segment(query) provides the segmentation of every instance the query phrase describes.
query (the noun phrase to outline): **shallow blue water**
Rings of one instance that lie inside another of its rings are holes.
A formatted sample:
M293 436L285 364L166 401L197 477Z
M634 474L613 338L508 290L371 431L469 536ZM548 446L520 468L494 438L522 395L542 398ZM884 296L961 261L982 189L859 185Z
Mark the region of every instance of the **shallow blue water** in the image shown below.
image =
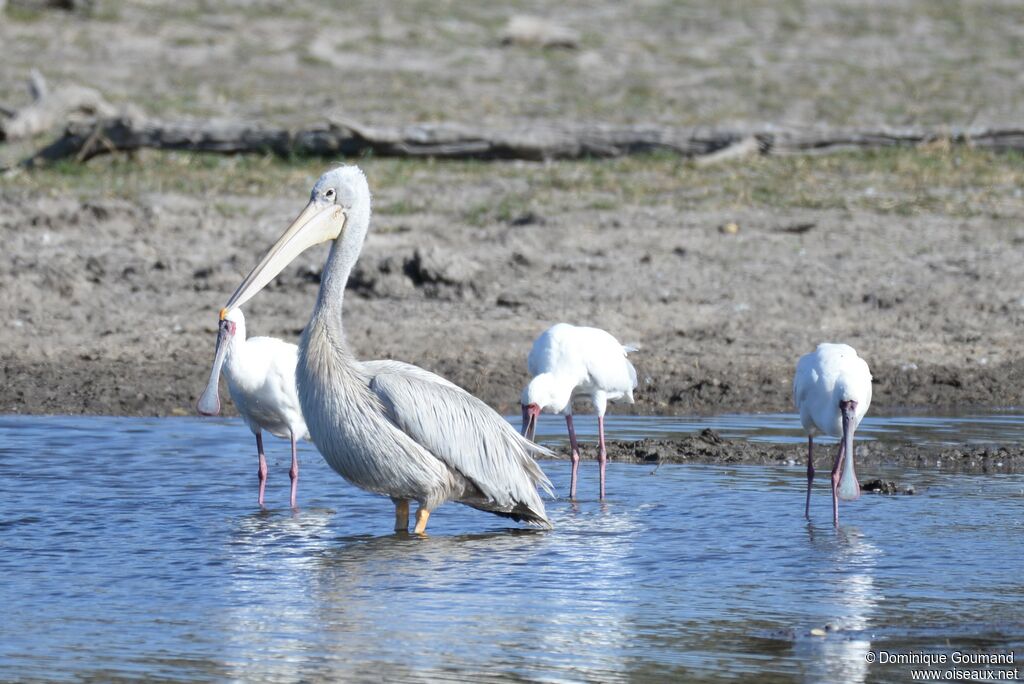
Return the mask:
M257 509L254 440L238 420L0 417L0 679L6 681L132 678L225 681L519 679L564 681L752 678L758 681L893 681L907 678L906 666L866 664L868 652L929 650L1024 653L1020 560L1024 555L1024 475L976 476L889 470L883 474L916 486L917 496L869 496L842 506L840 529L833 529L824 478L815 491L810 525L803 519L803 467L663 465L653 475L650 467L610 463L608 501L595 501L596 466L583 463L580 502L552 501L547 505L556 529L547 533L509 526L504 520L449 503L434 513L426 540L392 535L392 504L353 489L330 471L309 444L301 451L300 512L288 510L288 444L269 438L268 510ZM568 482L568 462L542 463L562 495ZM636 424L622 417L609 426L613 437L629 436ZM823 638L809 634L826 623L836 628Z

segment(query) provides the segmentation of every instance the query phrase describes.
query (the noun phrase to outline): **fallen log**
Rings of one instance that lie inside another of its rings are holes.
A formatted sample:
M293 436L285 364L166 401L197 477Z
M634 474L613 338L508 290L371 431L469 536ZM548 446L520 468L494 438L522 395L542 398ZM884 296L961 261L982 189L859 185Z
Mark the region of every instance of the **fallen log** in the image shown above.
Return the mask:
M254 153L293 156L354 157L369 154L388 157L427 157L451 159L513 159L534 160L607 158L663 151L689 158L719 154L713 161L754 152L779 155L828 153L843 150L917 146L940 142L999 151L1024 150L1024 129L954 128L933 129L915 128L870 130L788 129L768 127L752 130L648 126L582 125L565 126L533 124L497 130L454 124L421 124L395 128L373 128L349 122L334 121L304 129L291 129L237 121L165 121L136 116L119 116L97 120L68 123L62 136L21 163L26 167L68 158L82 161L108 153L149 149L234 154Z
M750 156L761 152L761 143L756 136L748 136L736 142L704 155L697 158L696 162L698 166L708 166L733 161Z

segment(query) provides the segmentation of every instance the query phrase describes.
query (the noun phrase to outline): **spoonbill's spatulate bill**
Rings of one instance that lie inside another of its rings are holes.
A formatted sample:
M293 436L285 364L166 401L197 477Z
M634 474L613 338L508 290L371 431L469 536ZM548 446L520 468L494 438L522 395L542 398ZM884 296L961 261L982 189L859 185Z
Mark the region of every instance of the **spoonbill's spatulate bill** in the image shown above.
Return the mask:
M259 485L258 503L263 506L267 472L262 436L264 429L277 437L290 439L292 456L290 472L291 483L290 502L294 509L297 504L298 463L297 440L309 438L296 391L295 372L297 360L297 346L275 338L263 337L246 338L245 320L240 308L221 312L214 362L207 385L197 404L197 411L203 415L216 415L220 412L219 379L222 370L235 406L256 437L259 465L258 471Z
M822 343L814 352L802 356L798 362L793 384L794 403L808 436L807 494L804 514L809 518L810 493L814 475L813 458L813 436L819 433L841 438L832 471L833 523L838 525L838 500L856 500L860 494L860 487L855 474L853 438L857 427L869 408L872 394L872 380L868 365L853 348L845 344Z
M360 253L370 222L370 195L365 176L357 166L343 166L325 173L316 183L306 207L243 282L226 305L229 310L242 306L304 250L323 241L332 243L312 316L301 337L296 372L299 400L312 440L333 470L358 487L391 497L396 507L396 530L407 530L409 501L418 501L415 531L423 534L431 511L445 501L455 501L495 514L543 526L550 526L538 487L550 492L550 483L532 456L549 453L518 434L502 417L477 398L425 370L393 362L389 368L359 362L348 347L343 326L344 288Z
M575 498L578 468L580 456L573 423L573 398L586 397L592 402L598 416L600 498L605 498L605 472L607 457L604 433L604 417L608 401L634 403L633 392L637 385L637 373L626 355L637 348L622 345L610 333L597 328L558 323L542 333L534 343L528 358L528 370L533 377L522 393L523 434L532 440L540 412L565 414L572 455L570 497Z

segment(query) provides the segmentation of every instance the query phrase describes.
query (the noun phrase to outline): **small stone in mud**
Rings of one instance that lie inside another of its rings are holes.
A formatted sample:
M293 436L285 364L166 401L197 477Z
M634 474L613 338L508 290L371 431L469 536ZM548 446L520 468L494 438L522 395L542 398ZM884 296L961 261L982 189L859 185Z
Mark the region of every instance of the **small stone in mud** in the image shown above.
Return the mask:
M512 218L508 223L511 226L543 225L547 224L545 218L533 211L527 211Z
M513 308L517 308L525 305L527 303L524 300L510 293L502 293L497 296L495 303L497 307Z
M526 15L519 15L511 18L503 31L500 42L505 45L532 46L546 48L576 49L579 45L580 38L579 33L572 29L556 24L545 18Z
M729 222L719 226L719 232L723 234L733 235L739 233L739 225L735 222Z
M780 227L777 231L791 234L803 234L808 232L812 229L816 227L817 224L813 222L800 223L792 224Z
M896 482L886 480L876 479L861 484L861 491L889 495L894 495L900 493L899 488Z
M425 248L417 248L410 258L405 259L404 268L405 275L417 286L429 284L463 285L469 283L480 269L479 264L452 250L447 250L434 246Z
M106 274L105 269L100 261L95 256L91 256L87 258L85 265L85 271L89 274L88 281L99 284L101 282Z
M699 435L702 440L710 444L722 444L724 441L718 432L710 428L704 428Z

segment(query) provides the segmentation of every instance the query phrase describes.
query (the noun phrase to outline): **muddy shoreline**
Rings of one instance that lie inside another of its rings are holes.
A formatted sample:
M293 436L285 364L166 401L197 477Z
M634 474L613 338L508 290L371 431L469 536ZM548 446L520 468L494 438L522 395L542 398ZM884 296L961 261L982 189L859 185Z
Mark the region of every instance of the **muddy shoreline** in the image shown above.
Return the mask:
M0 413L150 416L191 415L210 363L203 352L168 362L150 357L115 360L90 357L53 361L26 361L13 354L0 358ZM636 392L637 404L612 407L615 413L641 415L705 415L736 412L775 412L792 410L787 387L775 379L786 379L787 369L780 367L761 369L706 368L702 373L660 373L657 359L637 361L648 374L649 382ZM919 407L964 411L1006 407L1024 374L1019 363L984 370L942 367L911 370L875 370L873 410ZM468 364L441 358L435 353L414 361L466 388L503 414L514 415L519 411L518 394L527 377L515 360L478 359ZM224 415L237 415L228 401L224 404Z
M594 205L577 188L617 169L648 194L679 172L708 183L703 172L657 160L541 165L411 165L377 160L362 162L379 191L373 225L346 299L346 335L359 359L392 358L418 364L451 379L503 413L516 414L530 343L543 329L559 320L601 327L641 350L631 355L639 376L636 404L613 409L650 415L789 411L792 373L797 358L823 340L852 344L873 369L873 410L916 407L940 410L1022 406L1024 301L1008 281L1024 257L1024 199L1006 199L1006 214L983 216L968 202L961 218L924 211L903 217L870 209L692 208L687 200ZM189 414L203 386L212 357L218 309L302 204L304 190L323 166L314 160L298 168L271 166L259 176L286 186L264 197L135 192L125 199L96 199L39 190L36 182L75 184L60 174L18 180L0 193L0 233L5 249L0 261L0 313L7 324L0 332L0 412L135 415ZM315 248L290 267L246 308L248 332L296 342L316 298L324 251ZM513 210L511 218L465 213L507 201L510 183L544 192ZM776 159L757 168L745 183L773 182L788 162ZM98 167L112 180L150 168L146 160ZM1011 159L983 156L968 161L1004 173L1021 173ZM855 157L853 173L869 176L877 162ZM800 236L780 232L779 225L815 225ZM852 173L826 164L805 174ZM437 203L408 214L406 206L426 198ZM941 156L914 161L924 166L949 162ZM736 234L718 230L729 220L741 227ZM553 174L577 178L575 184L551 179ZM219 166L195 174L212 179Z
M722 438L715 430L705 429L699 434L670 439L646 439L633 442L614 440L607 442L609 460L631 463L656 465L665 463L787 465L804 467L806 463L806 446L802 444L774 444ZM871 441L856 443L855 452L857 467L863 484L875 479L870 469L882 466L971 474L1024 473L1024 446L1016 444L962 445L936 447L901 442ZM820 477L827 473L831 467L836 447L819 445L815 452L815 466ZM588 460L596 459L596 447L583 446L582 457ZM569 459L567 448L556 448L556 458Z

